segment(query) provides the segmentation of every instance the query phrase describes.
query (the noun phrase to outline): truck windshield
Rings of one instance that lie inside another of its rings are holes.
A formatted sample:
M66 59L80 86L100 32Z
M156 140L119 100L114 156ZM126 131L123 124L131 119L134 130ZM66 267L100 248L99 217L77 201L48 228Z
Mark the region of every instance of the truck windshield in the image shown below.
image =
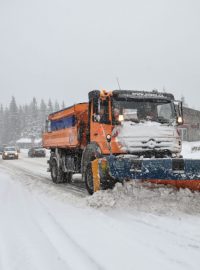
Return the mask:
M115 116L116 114L117 116L116 111L118 111L118 114L123 115L125 121L126 120L136 122L153 121L161 123L170 123L174 121L176 115L174 107L174 105L171 101L159 99L136 99L138 100L132 99L119 99L115 98L112 102L113 102L113 107L112 105L113 113L113 123L117 125L117 120Z

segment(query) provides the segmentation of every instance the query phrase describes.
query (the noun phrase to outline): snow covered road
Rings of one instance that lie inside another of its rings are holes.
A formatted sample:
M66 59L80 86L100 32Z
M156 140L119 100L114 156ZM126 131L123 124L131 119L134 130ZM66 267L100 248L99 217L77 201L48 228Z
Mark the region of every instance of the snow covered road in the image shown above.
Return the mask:
M143 188L135 184L128 184L124 187L117 185L113 191L99 192L89 198L80 181L74 186L62 185L53 185L46 170L46 159L29 159L23 153L19 160L0 161L0 270L53 270L72 269L76 270L83 269L128 269L200 269L199 257L200 253L200 206L199 193L192 193L186 190L176 191L172 189L159 188L153 189L149 187Z

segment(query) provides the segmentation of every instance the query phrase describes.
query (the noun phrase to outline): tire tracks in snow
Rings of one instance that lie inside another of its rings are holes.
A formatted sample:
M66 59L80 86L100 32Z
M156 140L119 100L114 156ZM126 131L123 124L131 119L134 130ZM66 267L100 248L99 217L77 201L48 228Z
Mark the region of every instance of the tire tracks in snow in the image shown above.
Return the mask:
M53 183L49 175L49 177L44 174L43 174L33 171L29 168L24 168L20 166L16 163L11 163L4 161L5 162L0 162L0 167L8 172L9 172L13 179L14 178L18 177L18 180L24 184L25 184L31 188L35 189L38 185L38 187L40 191L44 191L46 193L50 192L52 194L60 193L64 195L68 195L65 193L68 193L77 196L75 197L83 198L87 196L87 193L85 189L84 185L82 181L75 181L74 183L66 184L57 184ZM16 161L20 163L20 160Z
M37 198L41 206L40 210L42 213L43 218L37 221L37 223L46 236L50 239L49 240L56 249L59 254L67 263L70 267L70 269L80 269L80 264L82 265L81 270L102 270L104 269L99 262L95 261L93 257L72 237L65 227L61 225L47 206L40 198ZM72 256L72 258L69 258L68 254Z
M43 269L55 270L59 269L63 270L70 269L64 261L59 256L56 249L51 245L49 243L48 239L38 226L33 222L30 211L33 206L33 197L17 183L13 183L12 179L6 178L6 180L2 179L1 186L7 190L4 194L4 203L0 205L0 213L2 219L0 223L0 252L1 270L19 270L23 269L34 270L45 270Z
M34 228L39 228L36 230L43 233L41 235L43 239L46 239L45 243L49 242L48 246L51 245L57 255L65 264L67 269L73 269L100 270L104 269L100 264L93 259L89 252L80 246L79 244L56 219L43 202L39 198L40 196L40 192L35 194L38 200L34 202L39 206L31 208L29 213L30 217L29 220L31 224L34 224ZM24 186L24 184L28 186L30 191L35 188L36 184L39 183L45 184L44 191L46 186L49 187L53 187L57 193L58 186L54 184L46 177L30 172L29 169L24 169L20 168L16 165L4 162L0 166L5 172L10 174L12 178L13 184L15 184L14 181L16 181ZM19 240L20 244L20 251L18 248L18 254L24 253L24 265L27 259L27 266L31 256L27 252L28 249L26 245L28 243ZM73 185L71 185L67 188L69 188L70 194L72 193L78 197L85 197L83 191L75 186L73 191L72 191ZM26 195L25 204L31 205L31 203L28 203L30 199ZM66 192L66 188L63 190L64 185L58 188L62 190L61 194ZM40 209L40 214L36 213L34 209ZM19 238L16 234L12 237L19 239ZM19 255L20 259L22 257ZM19 264L16 262L17 266ZM80 268L81 263L82 267Z

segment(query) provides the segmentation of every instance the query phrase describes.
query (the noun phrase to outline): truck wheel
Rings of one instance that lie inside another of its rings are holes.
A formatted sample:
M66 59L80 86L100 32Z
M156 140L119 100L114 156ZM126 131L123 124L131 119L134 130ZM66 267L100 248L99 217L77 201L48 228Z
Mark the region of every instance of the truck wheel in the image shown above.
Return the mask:
M101 155L101 151L99 147L96 143L92 143L88 145L87 146L84 151L82 156L81 167L81 171L83 175L89 163L90 162L97 158L99 158L103 155Z
M51 166L51 177L54 183L58 183L58 169L57 162L54 160L53 159Z
M65 176L61 169L59 169L57 164L56 160L53 160L51 166L51 177L54 183L56 183L56 184L64 182Z
M94 192L93 176L92 170L92 166L91 161L87 166L86 170L84 174L84 176L86 188L89 194L92 195Z

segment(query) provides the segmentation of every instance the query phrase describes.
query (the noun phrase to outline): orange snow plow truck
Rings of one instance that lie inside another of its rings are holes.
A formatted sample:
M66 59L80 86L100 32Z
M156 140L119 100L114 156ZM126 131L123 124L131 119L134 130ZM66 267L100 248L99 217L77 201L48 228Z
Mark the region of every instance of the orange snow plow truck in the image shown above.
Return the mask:
M46 123L46 129L43 135L43 146L51 151L49 162L49 169L53 182L57 183L70 182L74 173L81 173L87 189L90 194L101 189L105 189L113 187L116 182L122 182L126 180L145 181L160 184L172 185L179 188L189 188L193 190L200 190L200 160L194 159L183 159L180 154L181 150L181 140L178 131L178 125L183 124L182 103L174 100L174 96L168 93L125 90L116 90L110 92L96 90L89 92L89 102L77 104L54 113L50 114Z

